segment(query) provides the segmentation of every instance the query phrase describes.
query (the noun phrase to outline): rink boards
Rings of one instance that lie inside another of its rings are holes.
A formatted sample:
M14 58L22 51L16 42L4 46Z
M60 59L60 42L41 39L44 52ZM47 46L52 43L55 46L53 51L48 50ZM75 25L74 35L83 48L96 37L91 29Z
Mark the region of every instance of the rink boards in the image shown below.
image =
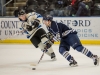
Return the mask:
M54 17L54 19L55 21L63 23L71 27L77 31L78 33L79 38L80 38L82 43L85 44L100 44L100 24L99 26L100 22L100 17ZM18 28L21 28L22 22L21 22L16 18L0 18L0 39L4 39L6 40L0 41L0 43L11 43L30 44L31 42L27 39L25 34L21 34L16 36L11 37L9 36L11 36L19 32L21 30ZM42 24L42 27L48 32L45 26L45 25ZM59 44L59 42L55 42L55 44ZM41 20L42 23L42 18L40 18ZM9 40L8 37L10 37Z

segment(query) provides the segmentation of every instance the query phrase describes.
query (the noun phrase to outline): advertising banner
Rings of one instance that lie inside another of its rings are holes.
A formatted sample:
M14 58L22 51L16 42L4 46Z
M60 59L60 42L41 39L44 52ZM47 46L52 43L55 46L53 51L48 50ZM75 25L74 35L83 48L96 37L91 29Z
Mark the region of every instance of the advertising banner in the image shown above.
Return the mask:
M0 38L2 39L15 35L13 34L17 34L22 30L18 29L21 28L22 22L21 22L16 18L0 18ZM23 34L18 34L20 35L10 38L13 39L21 39L25 38Z
M87 40L96 39L100 39L100 24L99 26L100 22L100 17L71 17L63 18L65 17L61 18L54 18L55 21L64 23L65 24L74 29L78 32L78 35L80 39L89 39Z
M83 40L85 39L88 40L93 40L97 39L95 40L100 40L100 24L99 26L100 22L100 17L54 17L54 19L55 21L63 23L67 25L68 26L69 26L77 31L78 33L79 38ZM16 18L0 18L0 37L1 39L4 38L11 36L21 31L20 30L19 28L21 28L22 22L18 21L20 20ZM10 39L27 39L25 34L21 34L12 38ZM43 28L47 31L46 27L44 27L46 26L42 24Z

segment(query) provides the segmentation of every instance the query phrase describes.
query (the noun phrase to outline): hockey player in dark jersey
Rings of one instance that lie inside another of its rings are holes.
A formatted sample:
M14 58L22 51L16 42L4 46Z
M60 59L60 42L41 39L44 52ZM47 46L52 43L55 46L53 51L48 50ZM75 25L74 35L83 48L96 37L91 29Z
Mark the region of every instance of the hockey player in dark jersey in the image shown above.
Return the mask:
M19 20L23 22L20 29L22 29L22 31L25 31L23 32L27 34L27 38L30 39L30 40L32 43L36 48L40 48L44 53L44 50L46 54L50 56L52 60L56 60L56 56L51 46L52 46L53 42L52 40L53 39L48 37L51 36L49 37L53 36L48 32L47 34L46 32L41 26L40 19L38 18L42 15L35 13L37 12L34 12L26 13L26 8L22 7L19 7L16 11L15 9L14 15L15 13L15 16L19 18Z
M46 26L48 30L52 33L54 34L52 35L54 35L56 39L60 41L59 51L61 55L67 59L70 63L69 65L72 66L77 66L77 62L75 60L73 56L71 56L69 52L71 46L74 50L78 50L77 51L82 53L88 57L92 59L93 59L94 65L98 65L99 63L99 57L96 55L95 55L81 44L80 40L77 35L77 32L73 29L64 24L55 22L54 20L53 22L53 17L49 15L47 15L43 17L43 22Z

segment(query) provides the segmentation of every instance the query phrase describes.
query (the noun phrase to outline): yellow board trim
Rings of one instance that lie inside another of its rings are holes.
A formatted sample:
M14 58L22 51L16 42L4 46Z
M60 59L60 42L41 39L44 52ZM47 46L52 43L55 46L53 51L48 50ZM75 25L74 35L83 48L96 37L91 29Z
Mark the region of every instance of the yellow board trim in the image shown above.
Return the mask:
M81 40L82 45L83 44L87 44L96 45L100 45L100 40ZM55 42L55 44L60 44L60 42Z
M8 42L8 44L12 43L19 44L31 44L30 40L20 40L12 39L14 40L9 39L7 40L0 41L1 45L2 43L5 44L3 43L7 44ZM87 44L100 45L100 40L81 40L82 45L83 44ZM53 44L60 44L60 42L56 42Z

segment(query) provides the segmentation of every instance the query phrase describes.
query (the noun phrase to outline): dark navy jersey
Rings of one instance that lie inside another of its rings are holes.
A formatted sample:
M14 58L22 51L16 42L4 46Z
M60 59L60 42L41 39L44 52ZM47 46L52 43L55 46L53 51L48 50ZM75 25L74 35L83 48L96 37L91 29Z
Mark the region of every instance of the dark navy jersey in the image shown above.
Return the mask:
M76 34L77 32L75 30L68 26L62 23L58 23L54 21L52 21L51 24L51 26L46 28L48 29L48 30L53 33L56 37L56 38L60 40L62 38L67 36L68 34L72 33Z

